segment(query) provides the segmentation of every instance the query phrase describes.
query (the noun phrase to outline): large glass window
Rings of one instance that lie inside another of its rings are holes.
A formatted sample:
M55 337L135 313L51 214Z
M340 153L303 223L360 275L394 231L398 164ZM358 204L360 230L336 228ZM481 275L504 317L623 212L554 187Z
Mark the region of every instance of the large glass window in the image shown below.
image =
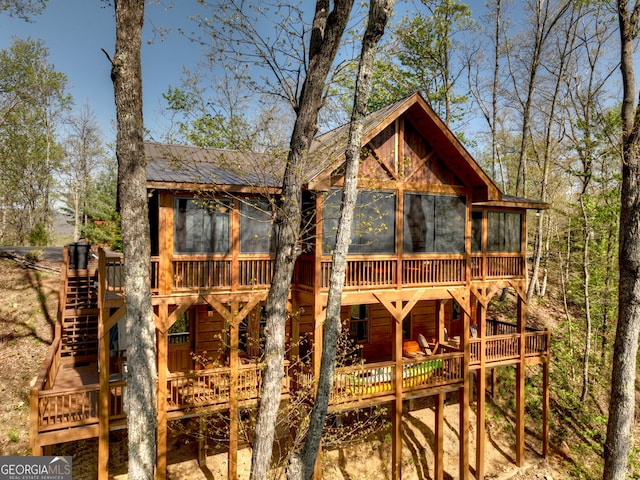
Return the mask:
M357 203L355 207L352 228L351 241L349 249L349 254L380 253L395 253L395 194L389 192L373 191L359 191ZM330 253L335 246L340 207L342 196L342 190L332 190L325 198L323 209L323 250L325 254Z
M492 252L521 252L521 231L522 215L519 213L513 213L494 211L489 211L488 216L487 251Z
M174 253L229 253L229 202L218 200L176 197L174 203Z
M262 200L252 200L250 201L242 201L240 205L240 251L243 253L275 253L275 244L276 238L274 225L272 221L271 209L269 202Z
M408 253L463 253L465 249L466 198L463 196L405 193L404 202L404 250Z

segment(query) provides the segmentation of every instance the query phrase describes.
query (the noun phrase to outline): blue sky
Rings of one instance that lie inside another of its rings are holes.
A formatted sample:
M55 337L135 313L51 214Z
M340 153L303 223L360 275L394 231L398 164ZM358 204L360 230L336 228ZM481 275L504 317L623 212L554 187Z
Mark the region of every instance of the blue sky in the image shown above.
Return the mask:
M49 60L59 72L65 73L68 77L69 89L78 108L87 102L96 114L106 138L114 139L115 108L109 62L101 49L103 48L112 55L115 48L115 21L113 7L108 7L100 0L50 0L44 13L34 18L32 24L0 14L0 49L7 49L15 36L23 38L29 37L42 39L49 49ZM175 31L162 39L155 35L152 26L188 25L187 16L197 12L196 2L181 0L180 6L169 10L158 5L152 5L146 8L146 13L142 55L144 108L145 127L155 131L163 122L159 114L161 107L161 94L167 90L168 85L179 85L183 65L192 66L200 59L200 50Z
M115 47L115 21L113 8L101 0L49 0L47 7L42 15L34 17L32 24L0 14L0 49L6 49L11 44L13 36L38 38L43 40L49 49L49 59L57 71L66 73L70 91L78 108L87 102L96 115L107 141L115 138L115 109L112 84L110 78L110 64L101 49L103 48L112 55ZM177 27L182 26L188 31L192 30L188 17L199 12L196 0L162 0L162 4L173 5L169 8L153 3L145 8L145 27L143 33L142 67L143 71L143 99L145 127L156 137L163 132L166 121L160 114L163 106L162 94L170 85L178 87L184 66L192 67L201 59L201 49L177 32ZM412 0L397 0L396 16L415 8ZM470 0L469 3L476 16L484 10L482 0ZM173 31L163 38L154 32L154 27L172 27ZM311 15L313 2L309 2Z

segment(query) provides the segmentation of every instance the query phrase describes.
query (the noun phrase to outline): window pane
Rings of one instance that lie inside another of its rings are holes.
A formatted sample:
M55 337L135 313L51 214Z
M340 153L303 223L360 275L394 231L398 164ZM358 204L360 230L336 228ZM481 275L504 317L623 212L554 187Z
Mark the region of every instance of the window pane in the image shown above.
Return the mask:
M240 208L240 251L243 253L274 253L276 236L271 214L270 206L267 201L242 201Z
M395 253L395 197L394 193L375 191L360 191L354 213L352 228L351 243L349 249L349 254L376 253ZM342 194L342 190L332 190L325 198L323 206L323 254L329 254L335 246L336 237Z
M430 252L434 251L434 217L435 207L434 196L413 194L405 194L404 236L404 250L409 253L415 253Z
M174 204L174 253L227 253L229 249L229 203L225 201L218 201L187 198L176 198Z
M405 193L404 229L404 250L408 253L462 253L465 249L465 234L466 200L464 196L440 195Z
M465 228L466 202L464 197L440 195L435 197L435 245L434 252L439 253L463 253L465 250Z
M334 189L325 195L322 210L322 218L323 254L325 255L330 254L335 247L336 238L340 205L342 200L342 191Z
M521 252L521 225L522 217L520 213L492 212L488 212L488 231L487 250L490 252Z
M482 218L483 216L482 211L472 211L472 229L471 246L472 252L482 252Z
M503 223L504 217L503 212L495 212L489 211L488 216L487 251L491 252L496 252L503 251L504 227Z
M521 214L517 213L505 213L505 250L508 252L521 252Z
M352 229L351 241L349 253L393 253L395 249L395 195L386 192L360 191L358 195L358 199L354 214Z

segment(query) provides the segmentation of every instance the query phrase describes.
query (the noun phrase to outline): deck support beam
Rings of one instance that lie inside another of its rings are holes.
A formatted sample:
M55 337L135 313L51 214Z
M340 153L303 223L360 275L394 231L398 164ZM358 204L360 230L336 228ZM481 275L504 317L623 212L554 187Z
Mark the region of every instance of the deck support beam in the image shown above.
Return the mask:
M239 336L239 323L249 314L245 308L242 315L239 311L239 305L237 301L231 302L231 319L229 326L230 356L229 354L230 378L229 407L229 442L228 465L228 480L237 480L238 440L238 435L239 427L238 422L239 418L238 407L238 383L239 373L238 368L239 360L238 356Z
M476 372L476 435L476 470L475 474L476 480L483 480L485 467L484 461L485 453L485 431L486 423L485 419L486 397L486 337L487 333L486 324L486 305L482 302L477 302L479 314L477 318L479 320L478 331L480 341L479 352L480 368Z
M402 479L402 429L403 399L402 390L403 386L402 357L402 322L403 318L402 309L402 301L396 306L392 323L392 335L394 339L392 350L392 357L395 362L394 376L395 386L394 390L395 394L392 411L392 479Z
M543 393L542 416L543 425L542 426L542 456L546 459L548 455L549 439L549 362L549 357L550 353L549 351L546 361L542 364L543 372ZM550 339L548 338L547 348L549 348L550 343Z
M401 470L402 462L402 424L403 404L403 371L402 348L403 344L402 331L402 324L404 319L411 311L421 297L421 292L418 290L408 299L406 304L401 300L397 300L395 295L373 293L375 296L392 316L392 335L393 339L392 354L392 359L395 363L394 374L394 390L395 394L392 412L392 478L397 479L402 478Z
M526 306L521 295L518 295L517 308L517 330L520 335L519 343L520 361L516 367L516 450L515 454L516 460L517 467L523 467L525 463L524 453L525 439L525 379L526 375L525 356L525 318Z
M158 364L157 405L158 410L157 415L157 438L156 479L161 480L166 479L167 457L167 375L168 367L167 363L168 353L168 327L163 324L168 321L169 314L168 311L168 305L164 303L158 306L158 316L156 320L156 328Z
M435 429L434 433L435 439L434 464L434 480L444 480L444 420L445 398L446 394L440 393L436 396L435 413Z
M445 404L446 394L440 393L436 396L435 409L435 425L434 434L435 440L434 463L434 480L444 480L444 426ZM438 345L444 344L445 340L444 332L445 328L445 300L436 300L436 306L437 328L437 339Z
M457 300L461 307L461 314L463 321L462 331L460 336L461 340L461 346L464 353L462 371L464 381L462 386L459 390L459 448L459 476L460 480L468 480L469 476L469 435L470 403L471 375L469 366L470 362L470 345L469 341L470 323L470 307L468 297L457 296Z
M98 413L99 417L98 450L98 480L108 480L109 449L109 420L110 404L109 365L109 331L106 327L109 319L110 313L108 309L104 309L98 325L99 351L99 370L100 388Z

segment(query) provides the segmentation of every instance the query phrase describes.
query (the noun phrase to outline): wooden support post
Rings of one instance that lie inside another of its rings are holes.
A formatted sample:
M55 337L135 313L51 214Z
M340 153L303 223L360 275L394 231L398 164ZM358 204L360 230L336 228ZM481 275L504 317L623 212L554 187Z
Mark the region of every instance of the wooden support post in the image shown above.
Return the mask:
M476 372L476 417L477 421L476 430L476 480L482 480L484 477L484 472L485 466L484 462L485 450L485 415L486 401L485 397L486 393L486 371L485 367L486 363L486 308L481 302L477 302L479 310L479 321L478 330L480 341L479 353L480 361L480 368Z
M238 356L239 334L239 317L238 319L239 307L238 302L234 301L231 305L232 320L229 326L230 336L229 334L230 350L229 360L230 374L229 413L229 437L228 480L237 480L237 461L238 439L238 423L239 419L238 406L238 381L239 373L238 369L239 361Z
M434 471L434 480L444 480L444 424L445 402L445 398L446 394L441 393L436 396L435 415L435 430Z
M464 381L463 385L459 390L459 406L460 410L459 445L459 476L460 480L467 480L469 477L469 420L470 416L469 409L471 383L469 366L470 360L470 345L469 341L470 317L467 310L461 308L461 315L463 319L463 324L461 334L461 346L464 352L463 363L463 377Z
M520 335L519 344L520 360L516 367L516 466L523 467L525 463L524 455L525 435L525 379L526 375L525 358L525 306L522 298L518 295L517 310L517 328Z
M445 337L444 333L445 327L445 301L440 299L436 301L436 321L437 319L436 330L437 338L436 340L439 346L445 342ZM435 353L440 353L439 351Z
M174 249L173 238L174 240L174 200L172 192L164 191L159 192L159 223L158 227L159 249L158 280L158 290L161 295L166 295L171 294L173 288L172 265L172 261Z
M109 371L109 340L110 336L109 331L105 325L109 317L109 309L101 311L100 320L98 324L99 352L99 366L100 370L99 375L100 387L99 406L98 410L99 418L98 443L98 480L108 480L109 448L109 422L110 400Z
M549 353L547 359L542 365L543 371L543 394L542 417L543 422L542 429L542 457L547 459L549 442ZM547 343L547 348L549 348L549 343Z
M402 362L402 318L398 318L397 313L394 317L392 332L394 340L392 350L392 357L395 362L395 371L394 375L395 385L395 393L392 411L392 479L402 479L402 430L403 398L402 386L403 381ZM402 311L402 302L397 302L401 305L396 304L396 312Z
M167 456L167 378L168 365L167 363L168 353L168 330L165 326L169 318L168 305L164 302L158 306L158 320L156 324L158 363L157 404L158 409L157 416L157 452L156 479L162 480L166 478Z

